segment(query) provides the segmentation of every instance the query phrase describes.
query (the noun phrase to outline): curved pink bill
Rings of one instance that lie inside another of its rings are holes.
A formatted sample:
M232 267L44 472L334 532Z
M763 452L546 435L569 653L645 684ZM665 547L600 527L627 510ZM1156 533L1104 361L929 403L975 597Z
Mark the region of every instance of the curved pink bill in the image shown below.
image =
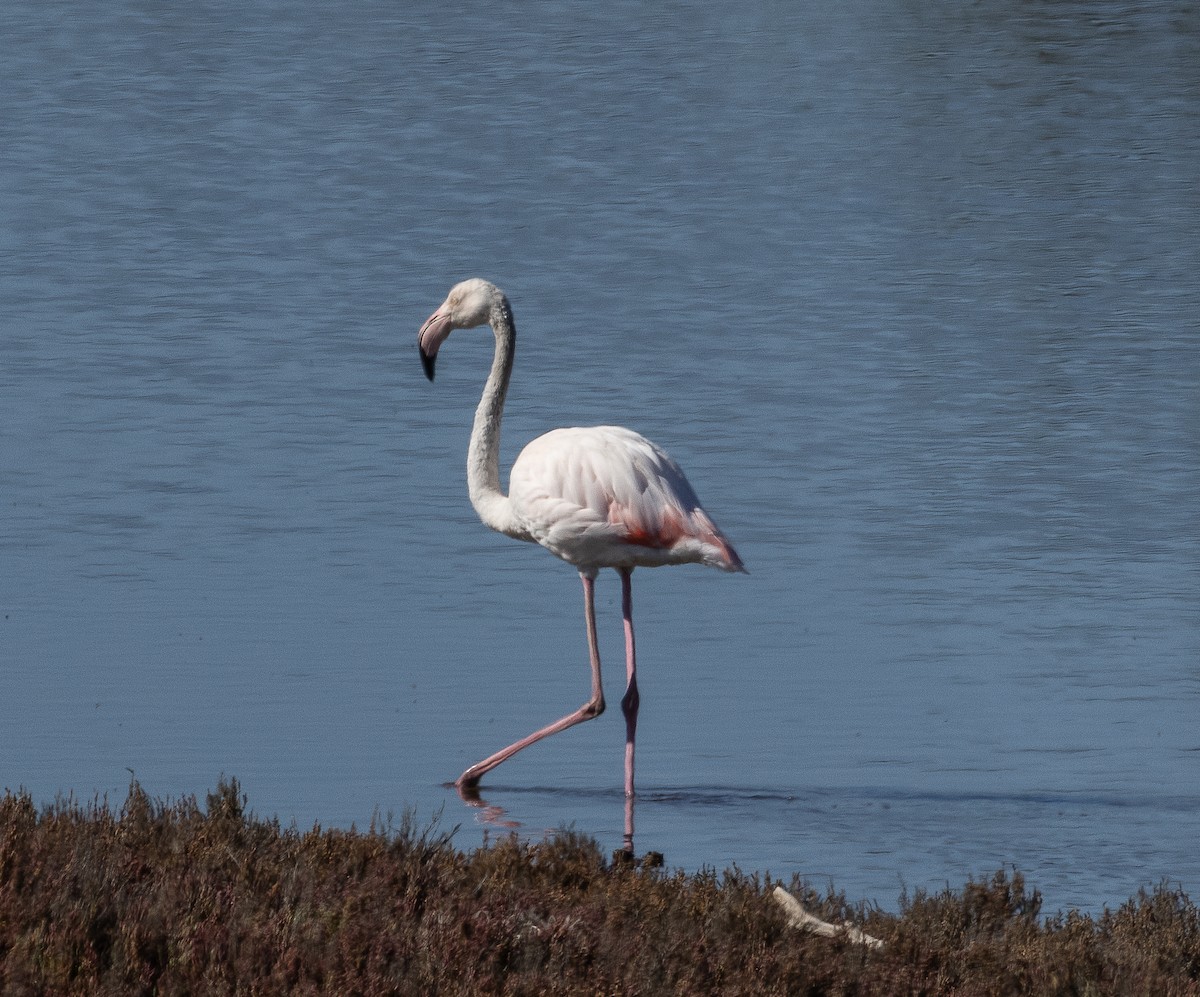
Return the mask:
M434 380L435 363L437 352L452 330L450 315L439 308L423 325L418 334L418 344L424 371L430 381Z

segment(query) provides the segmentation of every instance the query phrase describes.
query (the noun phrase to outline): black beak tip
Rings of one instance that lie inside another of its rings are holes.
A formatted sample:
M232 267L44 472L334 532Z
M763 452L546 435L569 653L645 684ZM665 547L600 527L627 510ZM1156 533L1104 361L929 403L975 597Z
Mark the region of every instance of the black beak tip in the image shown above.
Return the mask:
M434 381L436 355L431 356L426 354L422 349L420 352L423 370L429 381Z

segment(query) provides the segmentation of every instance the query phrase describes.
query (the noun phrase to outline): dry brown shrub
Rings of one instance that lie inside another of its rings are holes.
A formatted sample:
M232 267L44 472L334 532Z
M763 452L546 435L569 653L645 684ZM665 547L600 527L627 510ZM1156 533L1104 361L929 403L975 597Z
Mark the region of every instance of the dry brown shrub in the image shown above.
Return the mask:
M26 794L7 794L0 802L0 994L535 994L539 995L778 994L1200 994L1200 916L1187 896L1162 886L1096 918L1071 913L1042 918L1040 896L1015 872L968 884L961 890L903 898L900 916L852 906L839 894L818 895L796 880L789 886L825 921L852 920L887 943L883 951L791 930L770 895L775 883L735 870L688 875L607 860L593 840L566 830L539 844L508 837L465 855L436 827L418 831L411 819L374 821L368 831L283 828L248 812L236 781L222 781L202 807L192 798L169 805L153 801L134 782L121 809L67 800L38 810Z

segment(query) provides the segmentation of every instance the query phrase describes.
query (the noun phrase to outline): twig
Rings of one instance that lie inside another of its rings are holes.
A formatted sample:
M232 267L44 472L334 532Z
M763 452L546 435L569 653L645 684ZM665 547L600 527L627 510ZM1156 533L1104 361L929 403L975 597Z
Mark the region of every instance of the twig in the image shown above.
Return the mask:
M793 895L778 885L773 891L776 899L784 909L790 924L794 927L809 931L825 937L834 937L844 934L850 941L866 945L872 948L882 948L884 942L857 929L848 921L839 926L822 920L807 912Z

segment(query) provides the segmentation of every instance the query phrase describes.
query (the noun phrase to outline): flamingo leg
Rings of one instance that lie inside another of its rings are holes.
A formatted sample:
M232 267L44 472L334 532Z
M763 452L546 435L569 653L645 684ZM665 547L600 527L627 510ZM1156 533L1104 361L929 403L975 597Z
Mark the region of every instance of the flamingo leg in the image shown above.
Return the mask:
M625 793L626 801L624 842L626 851L632 851L633 827L634 767L636 727L640 700L636 678L636 653L632 615L632 595L631 580L632 568L620 568L619 572L622 580L622 605L625 639L627 674L627 687L621 703L626 725L625 764Z
M578 709L557 721L536 731L468 768L454 784L460 790L471 790L477 787L481 777L521 750L553 734L600 715L605 709L601 680L601 669L596 629L594 599L594 574L580 572L585 596L585 616L592 680L592 694L590 700Z

